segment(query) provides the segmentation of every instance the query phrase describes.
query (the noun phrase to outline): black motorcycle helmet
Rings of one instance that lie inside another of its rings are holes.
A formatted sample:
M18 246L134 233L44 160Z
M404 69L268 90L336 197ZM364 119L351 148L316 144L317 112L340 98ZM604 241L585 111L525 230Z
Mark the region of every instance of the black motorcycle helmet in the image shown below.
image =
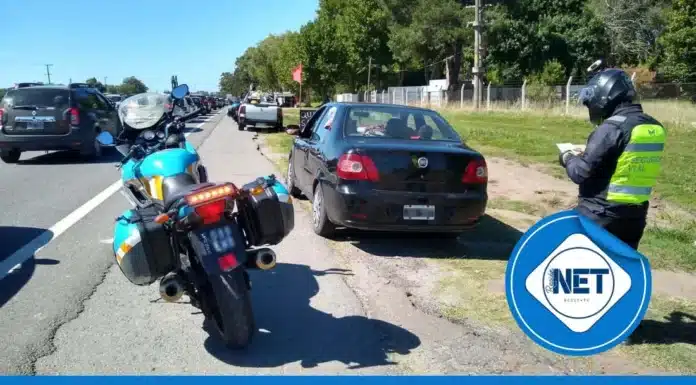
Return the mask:
M588 108L589 112L590 121L597 125L612 115L614 111L619 105L632 102L636 96L636 92L633 83L628 75L623 70L611 68L601 71L591 78L586 87L581 90L579 94L579 102Z

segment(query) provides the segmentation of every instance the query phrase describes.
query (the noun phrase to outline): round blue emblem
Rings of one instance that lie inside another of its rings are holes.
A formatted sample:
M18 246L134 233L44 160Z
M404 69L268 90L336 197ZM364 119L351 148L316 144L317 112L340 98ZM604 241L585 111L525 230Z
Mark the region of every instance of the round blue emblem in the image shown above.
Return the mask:
M610 349L627 339L643 319L647 310L651 294L651 278L649 262L644 256L576 211L572 210L558 213L543 219L530 228L517 243L510 257L506 272L506 294L509 307L518 325L533 341L551 351L565 355L582 356L597 354Z

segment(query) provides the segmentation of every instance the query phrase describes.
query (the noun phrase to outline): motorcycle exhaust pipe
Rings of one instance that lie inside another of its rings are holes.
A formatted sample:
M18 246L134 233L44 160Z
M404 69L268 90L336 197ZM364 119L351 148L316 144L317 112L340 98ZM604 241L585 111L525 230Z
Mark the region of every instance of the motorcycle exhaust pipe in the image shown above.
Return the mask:
M274 251L268 248L264 248L255 250L250 259L251 264L253 264L253 267L263 270L270 270L276 266L276 255Z
M167 302L178 302L184 293L184 285L180 276L175 272L170 272L164 277L160 281L160 287L159 289L161 298Z

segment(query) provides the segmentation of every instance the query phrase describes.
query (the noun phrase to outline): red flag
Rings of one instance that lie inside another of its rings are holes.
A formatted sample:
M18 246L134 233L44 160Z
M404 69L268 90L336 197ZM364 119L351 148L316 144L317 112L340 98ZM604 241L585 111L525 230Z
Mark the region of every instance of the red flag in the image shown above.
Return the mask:
M302 64L299 64L292 72L292 76L293 80L301 84L302 82L302 73L303 67L302 69Z

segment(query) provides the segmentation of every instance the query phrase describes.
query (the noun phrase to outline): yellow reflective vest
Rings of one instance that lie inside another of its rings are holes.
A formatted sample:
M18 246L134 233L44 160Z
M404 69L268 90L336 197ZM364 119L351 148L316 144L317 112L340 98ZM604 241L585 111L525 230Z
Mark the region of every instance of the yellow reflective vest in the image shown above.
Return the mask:
M632 129L630 140L623 152L618 159L616 168L611 178L606 198L608 202L623 204L640 204L649 200L652 191L660 174L666 137L666 132L663 126L656 124L639 124ZM613 116L606 120L622 122L627 118L622 116Z

